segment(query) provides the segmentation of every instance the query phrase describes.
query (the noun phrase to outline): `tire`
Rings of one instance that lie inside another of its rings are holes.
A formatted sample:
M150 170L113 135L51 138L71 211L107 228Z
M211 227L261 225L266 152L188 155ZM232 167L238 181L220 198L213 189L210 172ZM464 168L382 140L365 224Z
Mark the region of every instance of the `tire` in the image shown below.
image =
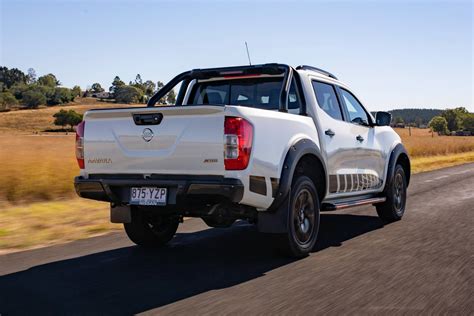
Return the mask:
M285 254L291 257L300 258L308 255L312 250L316 242L319 230L320 214L320 207L319 200L316 188L311 179L305 176L299 176L294 180L291 188L288 219L288 233L279 236L281 248Z
M127 235L131 241L140 246L149 247L160 247L166 245L174 236L177 230L179 224L178 217L158 215L138 209L132 209L132 223L124 223L124 228Z
M384 203L376 204L376 208L378 215L383 221L388 223L400 220L403 216L405 211L407 186L405 171L401 165L397 164L394 171L393 177L388 184L386 191L386 200Z

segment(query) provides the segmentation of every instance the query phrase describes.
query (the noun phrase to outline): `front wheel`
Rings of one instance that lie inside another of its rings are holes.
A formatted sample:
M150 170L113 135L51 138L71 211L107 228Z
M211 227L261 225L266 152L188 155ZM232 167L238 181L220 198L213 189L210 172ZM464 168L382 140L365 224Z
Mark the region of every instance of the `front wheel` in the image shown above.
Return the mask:
M146 211L138 209L134 209L132 212L132 222L124 224L125 231L131 241L138 245L148 247L158 247L163 246L169 242L174 236L177 230L179 222L177 217L166 215L159 215L155 214L151 211Z
M388 222L392 222L400 220L403 216L405 211L407 186L405 171L401 165L397 164L395 168L393 177L388 184L386 192L386 200L384 203L376 204L376 208L378 215L383 221Z
M315 185L310 178L303 176L299 176L294 182L291 189L290 200L290 205L288 217L288 230L287 234L280 236L283 249L287 255L294 257L303 257L309 254L313 248L316 242L319 229L320 216L319 201Z

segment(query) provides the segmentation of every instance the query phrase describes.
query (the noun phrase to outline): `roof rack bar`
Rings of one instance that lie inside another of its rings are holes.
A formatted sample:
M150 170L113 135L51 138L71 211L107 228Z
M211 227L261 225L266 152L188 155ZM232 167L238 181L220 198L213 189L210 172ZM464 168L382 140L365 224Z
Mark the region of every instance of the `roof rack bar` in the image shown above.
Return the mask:
M311 66L305 65L301 65L297 67L296 66L296 70L310 70L318 72L336 80L338 80L338 78L336 76L329 72L322 69Z

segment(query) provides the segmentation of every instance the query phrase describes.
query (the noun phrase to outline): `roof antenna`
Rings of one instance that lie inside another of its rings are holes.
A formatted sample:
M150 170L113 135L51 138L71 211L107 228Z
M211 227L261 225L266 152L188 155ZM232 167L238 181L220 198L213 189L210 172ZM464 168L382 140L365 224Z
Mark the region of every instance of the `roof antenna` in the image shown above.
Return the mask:
M250 67L252 65L251 62L249 51L247 42L245 40L245 44L248 58L249 62Z

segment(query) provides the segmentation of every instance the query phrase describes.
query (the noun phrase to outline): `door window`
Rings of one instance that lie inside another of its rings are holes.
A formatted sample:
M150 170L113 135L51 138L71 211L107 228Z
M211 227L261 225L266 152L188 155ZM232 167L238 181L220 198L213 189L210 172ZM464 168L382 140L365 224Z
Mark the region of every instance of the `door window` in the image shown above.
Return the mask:
M366 112L362 106L352 94L346 90L341 88L340 90L346 108L349 116L349 121L353 123L364 125L369 125L369 120L368 116Z
M316 95L316 98L318 102L319 107L323 110L330 116L335 119L342 120L342 115L341 110L336 94L336 92L333 85L320 82L316 81L312 81L313 88Z

